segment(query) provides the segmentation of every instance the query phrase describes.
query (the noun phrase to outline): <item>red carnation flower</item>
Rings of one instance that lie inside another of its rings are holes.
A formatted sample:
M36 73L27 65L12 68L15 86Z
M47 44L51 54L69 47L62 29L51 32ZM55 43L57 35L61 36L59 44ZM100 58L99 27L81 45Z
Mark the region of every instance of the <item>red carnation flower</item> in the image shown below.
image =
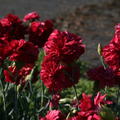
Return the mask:
M48 20L47 20L44 22L36 21L31 23L29 30L29 41L30 41L36 45L38 45L40 48L43 47L49 36L53 30L53 25L52 21Z
M4 58L5 60L7 56L8 57L11 51L11 48L8 41L5 37L1 37L0 40L0 66L4 60Z
M109 44L105 46L102 50L102 55L106 64L108 64L110 68L111 68L115 71L119 71L120 65L120 24L119 24L115 26L115 34L113 38Z
M29 63L33 63L37 60L39 51L37 46L34 46L31 42L27 42L24 40L18 40L20 41L16 40L12 40L14 41L11 41L10 45L12 49L12 52L10 56L10 60L12 61L16 61L23 62L28 64Z
M52 110L51 112L50 110L44 118L40 118L40 120L64 120L63 115L60 110Z
M24 39L24 35L26 34L26 30L25 26L23 26L22 22L18 16L11 14L7 14L9 15L5 16L5 19L9 19L8 20L11 24L11 25L7 30L6 28L6 32L5 36L10 38L9 39L9 40L16 39Z
M62 88L66 88L70 87L78 82L80 76L80 72L79 67L75 66L77 65L71 66L70 66L59 64L59 61L56 59L54 59L50 56L45 56L43 62L41 66L41 70L40 75L41 79L47 88L49 88L52 92L53 90L56 91L64 89Z
M38 19L40 18L39 14L36 12L30 12L32 13L28 13L28 14L24 16L23 21L25 22L29 20L33 20Z
M99 67L91 69L87 72L87 74L91 80L99 81L98 82L100 88L104 88L106 86L112 87L113 86L116 84L117 84L117 79L115 75L115 74L112 69L108 68L106 68L105 70L103 66L99 66Z
M120 49L119 44L110 43L110 44L104 47L102 51L102 55L104 59L105 63L107 63L109 66L111 68L115 71L119 69L120 67L120 54L119 53Z
M24 66L20 69L19 69L15 66L9 66L8 70L4 70L5 80L7 82L13 83L19 85L17 84L21 84L23 85L27 82L28 78L27 80L27 74L28 76L33 68L33 65L28 64ZM39 72L35 72L32 77L32 82L35 82L37 79L37 77L36 77L38 73Z
M3 37L8 37L9 32L11 29L12 24L7 18L4 18L0 19L0 27L1 25L0 29L1 27L0 32L0 36Z
M54 30L50 36L49 36L48 40L45 45L44 49L46 53L46 55L50 55L49 54L54 57L55 56L56 56L62 61L66 63L70 63L73 62L73 61L78 59L84 52L85 45L82 44L82 42L81 37L78 36L74 34L67 32L61 32L58 30Z

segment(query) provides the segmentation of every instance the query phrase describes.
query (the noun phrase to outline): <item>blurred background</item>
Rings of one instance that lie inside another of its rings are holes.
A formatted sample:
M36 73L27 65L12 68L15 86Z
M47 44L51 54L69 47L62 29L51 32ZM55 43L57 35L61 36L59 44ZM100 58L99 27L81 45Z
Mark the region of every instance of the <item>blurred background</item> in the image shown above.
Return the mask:
M27 13L32 11L36 11L40 13L43 18L52 18L60 14L65 12L69 12L73 10L77 7L79 7L83 5L96 3L97 4L107 1L112 1L110 0L0 0L0 16L3 16L8 13L15 13L21 16L21 17Z
M102 63L99 62L99 57L97 53L97 47L98 43L102 43L102 46L106 45L112 38L114 33L114 26L118 23L120 23L120 0L0 0L0 18L9 13L12 13L18 15L21 19L26 14L33 11L37 11L40 15L42 20L47 19L52 19L55 23L55 28L57 28L61 30L67 30L70 32L75 33L79 35L83 38L83 41L86 45L86 51L84 55L83 55L81 59L85 61L85 62L94 66L95 66Z

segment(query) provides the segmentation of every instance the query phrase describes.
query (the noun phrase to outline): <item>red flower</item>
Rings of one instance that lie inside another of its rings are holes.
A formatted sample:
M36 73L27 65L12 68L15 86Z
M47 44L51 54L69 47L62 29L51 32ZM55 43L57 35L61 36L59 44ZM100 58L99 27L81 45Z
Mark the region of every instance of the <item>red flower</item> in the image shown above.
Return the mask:
M9 66L8 70L4 70L5 80L7 82L13 83L19 85L17 84L22 84L23 85L27 82L28 78L27 80L27 74L28 76L33 68L33 65L26 65L21 68L22 69L17 69L17 67L15 66ZM33 79L32 77L32 82L35 82L37 79L36 75L37 77L37 73L38 72L34 73L33 77L32 75Z
M0 66L4 60L4 58L5 60L7 56L8 57L10 53L11 49L11 48L8 41L5 37L1 37L0 40Z
M26 29L23 25L22 22L18 16L11 14L9 14L6 16L5 17L6 20L7 18L10 23L12 25L8 27L10 28L6 29L6 33L5 36L10 38L9 39L9 40L16 39L24 39L24 35L26 34Z
M54 59L50 56L45 56L43 62L41 66L41 70L40 75L41 79L47 88L49 88L52 92L53 90L56 91L64 89L62 88L66 88L70 87L78 82L80 76L79 67L75 66L77 65L71 66L70 66L59 64L59 61L56 59Z
M115 71L119 69L120 67L120 53L119 55L120 48L119 44L110 43L110 44L104 47L102 51L102 55L104 59L105 63L107 63L109 66L111 68Z
M112 102L107 100L105 100L106 94L104 95L102 95L98 92L95 98L94 99L94 105L98 106L100 108L102 103L102 105L107 104L112 104Z
M43 47L48 38L50 34L53 30L53 25L52 21L48 20L47 20L44 22L36 21L31 23L29 30L29 41L30 41L36 45L38 45L40 48Z
M76 116L72 117L66 120L83 120L80 116ZM83 119L85 120L87 119Z
M59 101L61 97L60 98L60 94L54 94L52 97L52 99L49 104L50 107L58 107Z
M20 41L16 40L12 40L14 41L11 41L10 45L12 49L12 54L11 52L10 59L12 61L16 61L23 62L28 64L29 63L33 63L37 60L39 51L38 52L38 47L33 45L31 42L27 42L24 40L18 40Z
M94 101L92 101L92 97L90 96L88 96L84 94L82 94L82 99L80 101L80 105L79 106L81 111L79 113L78 111L78 116L82 117L81 118L81 120L83 119L84 120L84 119L87 120L101 120L101 118L99 114L100 111L102 107L100 106L106 104L111 104L111 102L109 101L104 100L106 95L101 95L98 91L97 96L95 96Z
M62 61L66 63L70 63L73 62L73 61L78 59L84 52L85 45L82 44L82 42L81 37L78 36L74 34L67 32L61 32L58 30L54 30L50 36L49 36L48 40L45 45L44 49L46 53L46 55L50 55L49 54L54 57L55 56L56 56Z
M28 13L28 14L24 16L23 21L25 22L29 20L33 20L41 18L40 17L38 13L34 11L35 12Z
M91 96L89 95L87 96L84 92L82 95L82 99L80 101L81 104L79 106L81 110L82 111L86 111L90 110L93 106L91 98Z
M40 120L64 120L63 115L61 112L62 111L56 110L52 110L51 112L50 110L44 118L40 118Z
M115 120L120 120L120 118L116 117Z
M0 20L0 25L1 25L0 29L1 27L0 32L0 36L3 37L5 36L8 37L9 32L11 29L12 24L7 18L3 18L1 19ZM7 35L6 36L6 34L7 34Z
M108 64L110 68L112 68L115 72L116 70L119 71L120 65L120 26L119 28L120 24L116 26L115 29L115 34L111 42L102 49L102 55L106 64Z
M103 66L99 66L99 67L92 69L90 69L87 73L90 79L97 81L98 81L99 86L100 88L104 88L105 86L109 86L110 87L115 85L116 83L117 85L117 80L115 74L112 69L108 68L104 69L104 67Z

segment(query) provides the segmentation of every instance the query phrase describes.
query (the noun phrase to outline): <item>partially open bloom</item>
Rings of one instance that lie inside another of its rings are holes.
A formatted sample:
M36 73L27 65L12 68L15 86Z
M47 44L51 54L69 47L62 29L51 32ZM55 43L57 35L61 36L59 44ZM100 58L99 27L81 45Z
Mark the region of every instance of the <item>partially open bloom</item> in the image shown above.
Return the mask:
M29 28L29 41L35 44L36 46L37 44L40 48L43 47L49 36L53 30L53 25L52 21L48 20L42 22L40 21L36 21L32 22Z
M33 20L41 18L40 17L38 13L34 11L35 12L28 13L28 14L24 16L23 21L25 22L29 20Z
M54 30L49 37L47 42L45 44L44 48L46 55L50 55L49 54L54 57L58 57L60 61L67 63L70 63L78 59L84 52L85 45L82 44L82 40L81 37L78 36L72 33L66 32L61 32L58 30Z
M78 82L80 76L80 72L79 67L75 65L71 66L65 65L59 63L59 60L55 59L54 59L50 56L45 56L43 62L41 66L41 70L40 75L41 79L47 88L48 88L52 91L56 91L61 90L64 88L66 88L70 87Z
M51 112L50 110L44 118L40 118L39 120L65 120L61 111L59 110L52 110Z
M101 105L107 104L111 104L113 102L107 101L105 99L106 95L101 95L98 91L97 96L96 95L93 102L92 100L92 96L87 95L83 93L82 95L82 99L80 101L80 105L79 106L81 111L79 113L78 111L78 115L82 118L80 120L84 119L87 120L102 120L102 119L99 114L100 111L102 107Z

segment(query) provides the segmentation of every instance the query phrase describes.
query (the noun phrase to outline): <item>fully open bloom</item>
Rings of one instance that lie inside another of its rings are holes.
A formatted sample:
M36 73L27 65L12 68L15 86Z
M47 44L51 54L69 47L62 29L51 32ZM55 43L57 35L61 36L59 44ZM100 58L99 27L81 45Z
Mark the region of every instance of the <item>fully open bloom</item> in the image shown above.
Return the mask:
M58 57L60 61L67 63L70 63L78 59L84 52L85 45L82 44L82 40L81 37L78 36L72 33L66 32L61 32L58 30L54 30L49 37L48 40L45 44L44 48L46 55L50 55L49 54L54 57Z
M7 58L5 57L8 57L11 51L11 48L9 43L6 37L0 37L0 65L1 65L3 60Z
M40 17L38 13L34 11L35 12L28 13L28 14L24 16L23 21L25 22L29 20L33 20L41 18Z
M6 27L8 28L3 31L3 36L8 37L10 41L14 39L24 39L24 35L26 34L26 29L24 25L22 24L22 20L19 20L21 19L17 16L12 14L7 14L9 15L6 15L4 19L7 19L5 20L9 22L5 23L3 24L8 24L9 23L9 27ZM5 28L4 26L3 29Z
M36 45L38 45L40 48L43 47L49 36L53 30L53 25L52 21L48 20L42 22L40 21L36 21L32 22L29 28L29 41L30 41Z
M16 40L14 40L10 42L10 45L12 49L10 57L10 60L13 61L23 62L28 64L29 63L33 63L37 60L39 51L37 46L33 45L31 42L27 42L24 40L18 40L20 41Z
M48 88L52 91L56 91L61 90L64 88L66 88L70 87L78 82L80 75L80 71L78 66L74 65L71 66L60 64L58 59L55 59L50 56L45 56L43 62L41 66L41 70L40 75L41 79L47 88Z
M91 69L87 72L87 74L91 80L97 81L99 86L99 88L104 88L106 86L111 87L115 85L116 83L117 85L117 80L118 80L116 76L114 71L110 68L103 69L105 68L103 66L99 66L99 67Z
M106 64L108 64L110 68L111 68L115 71L119 71L120 67L120 26L119 28L120 25L120 24L116 26L115 29L115 34L113 38L109 44L105 46L102 50L102 55Z
M120 52L119 54L120 50L120 44L111 43L107 45L103 48L102 53L102 55L104 59L105 63L106 63L110 66L109 67L113 69L114 71L119 70L120 66Z

